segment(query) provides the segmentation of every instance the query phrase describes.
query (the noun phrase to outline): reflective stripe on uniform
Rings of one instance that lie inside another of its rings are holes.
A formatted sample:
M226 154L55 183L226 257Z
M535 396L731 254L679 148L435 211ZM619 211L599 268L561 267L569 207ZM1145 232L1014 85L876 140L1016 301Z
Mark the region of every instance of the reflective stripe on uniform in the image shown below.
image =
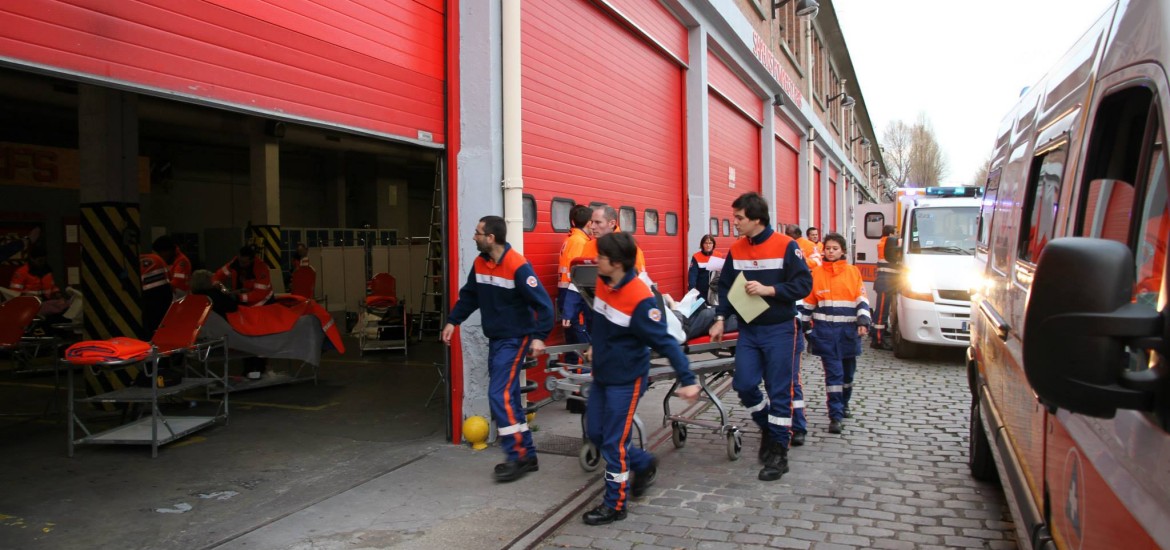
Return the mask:
M144 290L150 290L161 286L169 282L165 279L160 280L144 284L142 288Z
M765 409L769 406L769 402L766 398L758 404L752 407L747 408L747 413L757 412Z
M627 481L629 477L629 472L625 471L617 473L606 471L606 481L608 482L623 483Z
M813 312L812 317L813 319L827 322L855 322L858 316L830 315Z
M838 393L842 392L844 387L841 385L834 385L832 386L827 386L826 388L826 392L831 393Z
M498 429L498 435L502 436L515 434L517 433L530 431L527 423L521 423L513 425L502 427Z
M783 258L773 258L769 259L733 259L733 265L737 270L744 271L779 269L783 269Z
M805 408L805 402L802 400L796 400L792 401L792 408L795 409L801 408Z
M792 419L788 417L777 417L770 415L768 417L768 423L781 426L792 426Z
M843 388L847 388L851 389L853 386L853 384L852 383L848 383L843 385Z
M485 284L502 288L511 289L515 289L515 280L501 277L476 273L476 280L478 283Z
M820 301L818 305L822 307L845 307L854 308L864 301L864 298L856 300L826 300Z

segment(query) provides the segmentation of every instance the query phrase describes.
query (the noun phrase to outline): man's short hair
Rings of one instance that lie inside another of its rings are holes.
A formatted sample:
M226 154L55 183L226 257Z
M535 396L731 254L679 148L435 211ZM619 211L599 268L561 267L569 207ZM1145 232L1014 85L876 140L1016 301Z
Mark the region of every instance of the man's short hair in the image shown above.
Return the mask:
M606 205L593 206L592 210L602 210L605 218L608 221L618 221L618 214L616 210L612 206Z
M828 233L821 241L826 244L832 241L837 242L840 246L843 252L848 252L848 249L845 238L839 233Z
M161 253L174 251L177 247L175 242L169 235L163 235L154 240L152 244L152 250L157 253Z
M238 253L238 257L243 258L254 258L256 255L256 246L248 244L241 247Z
M592 209L585 205L577 204L573 206L570 212L570 219L572 226L578 229L583 229L590 222L592 214Z
M894 225L888 225L883 226L882 236L887 236L895 234L895 229Z
M809 226L805 232L805 234L811 234L811 232L816 231L819 233L819 229L818 228L814 226Z
M507 228L506 223L502 217L493 215L481 217L480 221L484 224L483 234L494 236L496 243L502 245L506 242Z
M622 264L624 270L628 272L634 269L637 251L637 243L631 234L623 232L615 232L602 236L598 241L598 256L604 256L612 263Z
M794 224L787 224L784 229L786 235L791 238L796 239L801 238L803 234L801 229L798 225Z
M770 225L770 217L767 203L763 197L757 193L753 192L749 192L743 194L736 198L732 205L733 210L743 210L745 217L750 220L758 221L765 225Z

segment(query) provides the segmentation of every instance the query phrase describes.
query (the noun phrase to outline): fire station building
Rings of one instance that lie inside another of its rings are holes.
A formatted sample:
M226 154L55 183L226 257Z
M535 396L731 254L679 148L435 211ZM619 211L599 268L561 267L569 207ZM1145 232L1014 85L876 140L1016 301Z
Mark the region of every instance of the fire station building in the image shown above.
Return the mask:
M187 254L214 271L246 241L259 242L270 267L287 273L296 243L306 243L319 276L317 293L340 322L355 309L373 272L394 274L416 334L441 357L434 335L477 254L471 235L480 216L501 214L509 223L509 241L530 260L550 294L555 294L557 257L572 205L604 203L618 209L622 230L633 234L646 254L648 271L664 293L684 294L688 261L704 234L714 234L721 250L736 239L730 204L742 192L761 192L773 207L772 224L792 223L850 236L852 205L874 199L882 163L873 130L831 0L443 0L189 1L28 0L0 6L0 247L0 287L25 258L24 242L43 245L58 282L83 291L87 339L137 334L141 326L137 258L158 235L173 235ZM449 435L457 441L461 419L487 412L487 353L477 314L464 325L444 368ZM385 353L387 364L401 360L401 354Z

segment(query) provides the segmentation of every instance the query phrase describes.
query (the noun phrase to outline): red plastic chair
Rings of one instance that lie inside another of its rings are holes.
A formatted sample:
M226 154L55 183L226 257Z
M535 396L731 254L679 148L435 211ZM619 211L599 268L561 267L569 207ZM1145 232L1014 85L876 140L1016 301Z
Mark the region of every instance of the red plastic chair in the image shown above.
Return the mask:
M301 266L294 271L291 278L291 285L290 293L297 296L311 299L315 296L316 273L314 269L310 266Z
M396 279L388 273L379 273L374 275L367 285L367 293L371 296L396 297Z
M8 350L19 347L22 338L40 310L41 302L39 298L32 296L19 296L0 304L0 349Z
M198 335L211 310L212 304L209 297L202 295L189 295L171 305L151 341L163 355L195 346Z

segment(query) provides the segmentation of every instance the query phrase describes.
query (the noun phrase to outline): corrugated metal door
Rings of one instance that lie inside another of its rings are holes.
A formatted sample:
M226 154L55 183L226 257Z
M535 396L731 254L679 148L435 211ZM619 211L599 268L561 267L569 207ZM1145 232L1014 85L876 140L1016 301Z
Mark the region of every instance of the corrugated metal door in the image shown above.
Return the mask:
M709 175L711 216L720 219L721 230L716 242L720 250L727 250L735 239L731 205L737 197L747 192L761 192L761 180L760 165L762 100L712 52L708 54L709 99L708 104L709 126ZM732 234L726 235L722 230L724 219L731 220Z
M774 220L776 228L781 224L799 223L799 156L797 147L798 135L795 130L781 117L775 117L776 138L775 143L776 172L775 183L776 211L778 220Z
M565 198L584 204L601 201L617 208L626 206L635 208L636 227L622 229L633 233L646 255L648 272L664 291L680 297L685 289L684 199L685 195L683 69L671 56L585 0L566 0L554 2L524 2L522 22L523 133L525 192L534 196L538 211L536 230L525 235L526 253L546 287L554 290L557 255L565 234L553 231L549 206L553 198ZM646 234L645 209L657 210L658 222L657 234ZM668 236L668 214L676 218L673 234ZM661 20L654 28L664 28L669 25Z
M16 62L169 95L178 95L248 110L296 117L408 139L444 143L444 0L388 0L376 4L331 0L291 2L216 0L177 2L166 0L110 1L102 0L28 0L0 4L0 56Z

